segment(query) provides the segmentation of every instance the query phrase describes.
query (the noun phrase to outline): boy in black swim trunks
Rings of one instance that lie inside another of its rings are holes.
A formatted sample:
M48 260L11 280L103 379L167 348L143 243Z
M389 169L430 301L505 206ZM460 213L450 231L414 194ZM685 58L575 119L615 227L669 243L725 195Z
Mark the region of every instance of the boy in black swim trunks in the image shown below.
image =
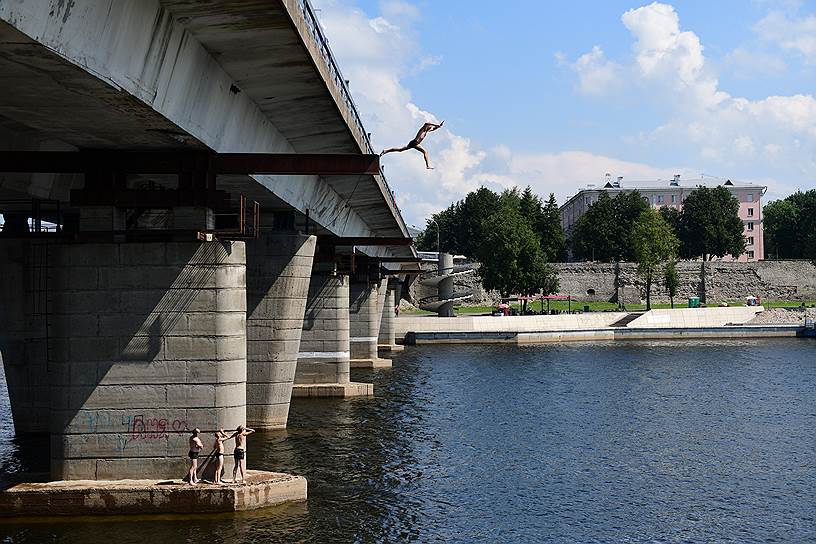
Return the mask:
M440 129L444 124L444 120L441 124L425 123L419 130L414 139L409 142L405 147L391 148L384 150L380 153L380 156L394 152L402 152L411 149L415 149L423 154L427 169L433 169L429 163L429 157L427 151L420 145L428 133Z
M246 465L246 447L245 442L248 435L255 432L255 430L248 428L243 425L239 425L236 430L227 440L235 438L236 444L233 454L234 458L233 483L236 482L237 473L240 469L242 479L242 483L245 479Z
M188 474L189 485L196 485L198 482L197 471L198 459L200 452L203 447L203 443L199 437L200 431L197 427L192 431L192 435L189 439L189 451L188 456L192 462Z
M228 435L221 428L218 432L214 433L215 441L213 445L213 450L212 455L214 455L216 459L216 467L214 479L214 483L217 485L221 485L221 474L223 469L224 459L224 447L223 442L229 439Z

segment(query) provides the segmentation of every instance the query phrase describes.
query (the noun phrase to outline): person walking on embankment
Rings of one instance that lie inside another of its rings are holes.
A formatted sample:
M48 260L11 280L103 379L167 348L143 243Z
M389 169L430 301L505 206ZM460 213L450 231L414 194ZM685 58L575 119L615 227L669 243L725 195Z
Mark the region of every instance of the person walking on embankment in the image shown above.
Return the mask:
M234 460L233 478L232 483L236 482L237 473L240 469L242 483L245 479L246 467L246 437L256 431L239 424L236 430L227 440L235 438L236 444L233 454Z
M200 452L203 447L203 443L199 437L200 429L196 428L192 431L192 435L189 439L189 449L188 456L191 462L191 465L188 474L188 480L190 485L195 485L199 482L197 475L198 459Z

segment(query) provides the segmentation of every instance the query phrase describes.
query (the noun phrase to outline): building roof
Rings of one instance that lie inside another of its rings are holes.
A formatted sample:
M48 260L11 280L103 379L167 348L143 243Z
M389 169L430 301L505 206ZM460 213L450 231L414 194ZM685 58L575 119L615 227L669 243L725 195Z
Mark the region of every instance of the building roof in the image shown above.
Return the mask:
M615 180L609 179L597 184L588 184L583 188L579 189L577 193L565 202L562 208L571 202L583 193L589 191L625 191L629 190L652 191L683 189L693 190L699 187L712 187L722 186L747 189L754 188L759 190L764 194L767 187L754 183L711 176L702 176L698 178L678 178L667 180L660 179L656 180L640 180L630 181L619 178Z

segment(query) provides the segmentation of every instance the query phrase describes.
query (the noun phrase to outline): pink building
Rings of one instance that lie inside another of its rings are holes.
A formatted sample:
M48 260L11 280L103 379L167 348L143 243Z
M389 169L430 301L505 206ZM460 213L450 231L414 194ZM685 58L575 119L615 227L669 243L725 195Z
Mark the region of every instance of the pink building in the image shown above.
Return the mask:
M741 262L762 260L764 256L764 246L761 199L768 187L748 183L705 179L685 180L681 181L679 175L670 181L632 182L624 183L620 177L614 182L608 174L604 185L600 187L589 186L579 192L565 203L560 209L562 227L567 234L576 222L598 198L602 191L606 191L612 199L620 192L637 190L649 204L658 209L664 206L681 210L686 196L700 186L712 187L721 186L727 188L740 203L739 216L743 223L746 242L746 252L736 259ZM729 255L722 260L733 260Z

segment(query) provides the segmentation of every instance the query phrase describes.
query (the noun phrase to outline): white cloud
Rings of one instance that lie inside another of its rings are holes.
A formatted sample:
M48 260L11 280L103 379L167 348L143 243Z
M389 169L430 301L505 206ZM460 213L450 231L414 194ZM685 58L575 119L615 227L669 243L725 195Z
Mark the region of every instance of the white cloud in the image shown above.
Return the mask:
M801 148L816 149L816 99L810 94L771 96L758 100L736 97L722 90L715 69L705 56L703 44L694 32L681 29L679 15L671 5L656 2L624 13L621 20L633 37L633 63L619 68L632 72L630 91L643 93L644 100L649 100L669 118L641 140L647 145L684 146L694 152L703 165L709 164L722 171L769 171L768 159L772 158L778 176L815 176L814 161L807 159ZM816 18L804 18L795 23L783 15L771 15L758 25L766 34L781 37L784 32L803 54L810 50L811 24L816 28ZM732 53L732 59L748 62L747 53ZM587 55L597 57L600 50L596 45Z
M606 95L619 88L621 80L621 67L616 63L607 60L601 47L595 46L591 51L581 56L570 66L578 75L579 81L577 87L578 91L586 95ZM557 54L556 58L563 63L563 55Z
M621 20L633 37L631 61L610 60L599 45L571 62L562 54L555 53L559 64L575 72L577 93L605 97L623 91L640 94L666 116L661 126L636 138L622 138L632 146L631 157L643 157L653 148L669 149L666 157L688 157L699 169L714 168L716 173L767 184L771 195L779 195L798 186L792 179L813 179L816 171L816 105L813 95L771 96L758 100L736 97L720 89L715 64L706 59L704 45L695 33L681 28L679 15L671 5L656 2L624 13ZM505 145L486 148L458 131L453 119L424 141L436 170L426 171L421 155L413 150L383 158L386 175L408 223L423 224L425 218L482 185L495 190L529 184L542 196L554 192L561 202L578 188L588 183L602 183L604 172L629 180L668 179L678 172L686 179L697 176L676 159L657 161L676 166L664 168L644 160L624 160L584 150L520 153ZM406 143L424 121L442 121L444 117L417 102L403 80L416 72L443 63L443 58L421 51L415 29L420 14L413 5L398 1L382 2L380 13L369 15L355 7L354 0L319 0L321 19L368 128L378 149ZM750 54L732 53L732 62L750 62ZM680 147L691 151L686 156L677 151Z
M589 182L600 182L605 172L639 178L667 177L675 173L674 169L667 170L578 151L559 153L517 154L504 145L485 150L465 135L458 134L451 120L442 129L428 136L423 145L429 152L434 170L426 170L421 155L413 151L387 155L383 160L386 175L407 223L424 224L425 218L483 185L495 190L530 184L542 196L554 192L561 201L574 194L577 187ZM421 124L427 121L440 122L442 118L416 104L409 89L402 82L404 77L442 62L441 57L421 54L413 28L420 14L411 4L395 1L382 4L381 13L371 17L355 7L352 0L318 0L321 19L344 74L351 82L350 87L377 149L403 144L412 138ZM611 85L617 65L603 60L603 52L599 51L586 58L580 68L586 71L586 85Z
M799 53L809 62L816 61L816 15L804 16L797 18L778 11L773 11L757 23L754 28L761 38L767 41L775 43L783 49Z
M779 76L785 73L788 68L786 63L782 58L766 52L746 49L742 47L738 47L726 55L723 60L723 66L738 78L743 79L766 78Z

